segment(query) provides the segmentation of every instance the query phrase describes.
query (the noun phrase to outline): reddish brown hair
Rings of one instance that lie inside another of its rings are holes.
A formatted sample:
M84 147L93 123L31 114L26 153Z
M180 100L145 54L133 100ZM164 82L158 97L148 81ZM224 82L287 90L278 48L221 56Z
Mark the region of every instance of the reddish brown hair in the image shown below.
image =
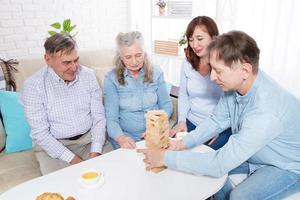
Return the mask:
M196 17L188 24L185 35L186 35L187 41L191 38L193 34L195 29L197 26L205 28L207 32L210 36L212 38L219 35L219 32L216 24L212 18L205 16L199 16L197 17ZM200 60L200 58L196 55L191 47L188 41L188 45L186 49L185 47L185 51L186 57L188 61L192 66L195 70L197 70Z

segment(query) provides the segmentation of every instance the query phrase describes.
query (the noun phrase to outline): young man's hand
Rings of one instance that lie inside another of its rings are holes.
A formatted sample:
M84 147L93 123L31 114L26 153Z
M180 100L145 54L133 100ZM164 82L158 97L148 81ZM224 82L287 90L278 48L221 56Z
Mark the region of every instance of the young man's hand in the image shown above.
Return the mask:
M152 169L153 168L157 167L161 167L165 166L164 163L165 150L161 149L162 150L150 149L138 149L137 151L138 153L142 153L146 156L145 157L143 160L146 166L146 170L148 171Z
M176 151L180 151L186 149L186 147L183 141L184 140L170 140L169 143L168 150Z

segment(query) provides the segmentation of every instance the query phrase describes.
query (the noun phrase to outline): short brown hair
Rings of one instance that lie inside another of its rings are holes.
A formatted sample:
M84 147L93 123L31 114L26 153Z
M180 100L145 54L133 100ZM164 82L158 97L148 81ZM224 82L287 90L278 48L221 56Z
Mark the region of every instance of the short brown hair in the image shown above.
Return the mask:
M48 38L47 39L44 44L44 46L46 53L51 54L51 55L60 51L63 53L61 54L68 54L76 48L77 46L76 42L71 35L67 34L57 33L56 34Z
M258 70L259 61L259 57L260 51L254 39L245 33L241 31L231 31L221 35L215 38L209 45L207 49L210 56L213 51L217 52L216 53L216 58L223 60L226 65L231 66L235 62L239 61L248 63L252 65L252 70L253 74L257 74Z
M216 24L212 18L205 16L199 16L197 17L196 17L188 24L185 35L186 35L187 40L192 37L193 34L195 29L197 26L205 28L207 32L210 36L212 38L215 36L219 35L219 32ZM197 70L200 60L200 59L195 53L189 44L189 41L186 49L185 50L186 57L188 61L192 66L195 70Z

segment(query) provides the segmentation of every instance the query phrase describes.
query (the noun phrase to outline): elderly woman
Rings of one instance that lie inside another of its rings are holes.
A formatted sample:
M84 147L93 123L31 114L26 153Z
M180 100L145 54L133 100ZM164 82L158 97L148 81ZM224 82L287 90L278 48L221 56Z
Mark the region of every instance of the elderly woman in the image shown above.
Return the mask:
M160 109L165 111L168 115L170 117L172 113L172 105L171 100L167 91L162 70L157 66L152 66L147 57L147 55L144 51L143 38L140 32L136 31L125 33L119 33L116 39L117 47L118 49L114 60L115 68L106 75L104 83L104 97L107 122L107 129L110 141L115 149L120 147L125 148L135 148L135 142L140 140L145 130L145 113L150 110L155 110Z

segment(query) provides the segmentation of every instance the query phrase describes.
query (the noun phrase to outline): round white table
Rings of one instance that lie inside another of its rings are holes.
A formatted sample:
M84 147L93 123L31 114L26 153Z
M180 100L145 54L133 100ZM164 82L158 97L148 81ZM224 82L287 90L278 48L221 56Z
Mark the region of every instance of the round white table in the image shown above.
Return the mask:
M205 199L217 192L225 183L227 175L220 178L214 178L206 176L199 176L171 170L167 169L159 173L155 173L146 171L143 161L143 155L138 153L134 150L123 149L119 149L98 157L78 164L52 173L29 181L19 185L0 195L0 200L13 200L17 199L28 200L34 200L39 195L45 192L54 192L62 194L65 198L72 195L77 200L100 200L98 199L113 200L127 199L136 200L163 200L167 199L178 200L186 199L193 200L198 200ZM105 181L102 186L95 188L85 188L80 185L78 181L81 173L89 169L93 169L103 173ZM209 147L202 145L195 148L194 151L205 152L212 150ZM140 142L139 147L143 146L143 142Z

